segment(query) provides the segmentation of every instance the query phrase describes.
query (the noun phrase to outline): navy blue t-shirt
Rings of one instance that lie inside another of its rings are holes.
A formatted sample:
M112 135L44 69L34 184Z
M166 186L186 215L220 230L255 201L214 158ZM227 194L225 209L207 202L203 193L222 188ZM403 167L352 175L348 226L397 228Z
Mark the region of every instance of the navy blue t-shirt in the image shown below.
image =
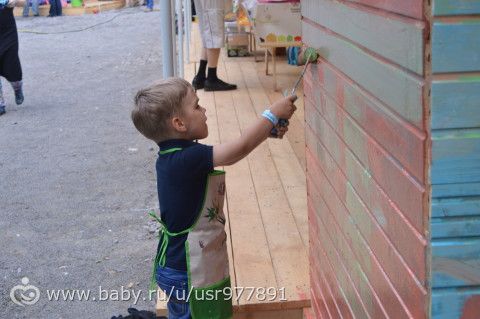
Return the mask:
M161 218L169 232L180 232L192 226L201 210L205 191L208 174L213 170L213 147L187 140L166 140L158 144L161 152L175 148L181 148L182 150L160 154L156 163L158 196L159 200ZM185 242L188 234L170 237L169 245L166 254L166 267L181 270L186 270Z

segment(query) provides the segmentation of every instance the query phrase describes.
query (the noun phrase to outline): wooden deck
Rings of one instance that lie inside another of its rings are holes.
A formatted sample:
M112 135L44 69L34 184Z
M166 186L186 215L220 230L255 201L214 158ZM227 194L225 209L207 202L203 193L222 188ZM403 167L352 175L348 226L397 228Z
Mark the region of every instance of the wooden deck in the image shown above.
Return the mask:
M226 209L228 241L232 287L237 287L234 291L246 290L241 295L234 297L234 306L235 318L302 318L303 308L310 307L310 293L308 251L308 229L305 172L305 152L303 92L301 88L297 91L300 99L296 102L298 109L291 121L287 137L282 140L269 139L250 154L247 158L232 166L225 167L227 183ZM238 90L226 92L205 92L201 89L197 92L201 105L207 109L209 137L202 142L209 144L222 143L238 137L261 113L269 104L282 97L280 93L272 91L273 78L265 75L263 62L254 63L254 57L242 58L226 58L226 53L222 52L218 69L219 77L238 86ZM285 60L279 59L277 66L277 79L280 90L291 88L300 73L300 68L287 65ZM261 300L254 295L248 299L252 287L269 289L277 292L277 297L273 301ZM189 81L193 80L195 63L185 64L185 78ZM193 31L193 45L192 59L197 56L199 45L198 34ZM162 314L165 304L158 303L157 312ZM280 300L283 289L285 301Z

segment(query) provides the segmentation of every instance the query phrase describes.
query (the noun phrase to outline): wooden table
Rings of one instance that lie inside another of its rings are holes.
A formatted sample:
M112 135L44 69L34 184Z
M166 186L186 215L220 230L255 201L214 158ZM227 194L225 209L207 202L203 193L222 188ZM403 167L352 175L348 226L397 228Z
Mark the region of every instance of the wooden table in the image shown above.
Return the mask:
M297 41L294 42L264 42L259 44L259 46L265 49L265 53L266 75L269 75L268 68L269 61L268 60L268 54L269 52L272 56L273 68L273 79L274 77L273 86L274 91L277 91L277 85L276 62L276 49L282 47L282 48L293 47L301 47L304 43Z

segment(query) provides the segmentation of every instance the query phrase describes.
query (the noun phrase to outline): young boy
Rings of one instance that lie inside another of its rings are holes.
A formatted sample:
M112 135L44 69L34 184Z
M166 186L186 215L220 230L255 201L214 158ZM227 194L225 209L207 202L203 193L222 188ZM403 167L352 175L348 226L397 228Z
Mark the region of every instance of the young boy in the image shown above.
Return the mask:
M169 318L182 319L192 318L209 319L232 318L231 294L223 208L225 189L225 172L214 170L214 167L231 165L242 159L269 136L273 127L277 127L280 138L289 128L278 126L278 118L289 119L297 108L292 104L297 97L291 96L277 101L237 139L211 147L194 141L208 137L207 117L191 84L181 78L170 78L156 83L138 92L135 98L135 106L131 114L135 127L146 137L156 142L160 146L159 156L156 164L158 193L160 205L161 219L156 218L161 224L161 235L154 264L154 274L157 283L169 298L168 306Z

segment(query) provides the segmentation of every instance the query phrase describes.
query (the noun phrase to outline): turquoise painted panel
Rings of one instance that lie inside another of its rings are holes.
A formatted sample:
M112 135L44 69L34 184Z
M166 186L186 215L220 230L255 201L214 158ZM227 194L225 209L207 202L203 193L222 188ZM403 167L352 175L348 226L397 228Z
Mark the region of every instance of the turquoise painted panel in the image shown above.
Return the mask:
M463 72L480 71L480 42L479 38L480 32L480 18L472 19L467 18L463 19L459 18L457 22L448 23L440 22L434 22L432 34L432 73Z
M480 287L471 287L467 288L434 289L432 289L432 306L431 310L432 314L432 319L450 319L454 318L473 319L479 318L480 300Z
M440 184L459 183L476 182L480 181L480 129L465 129L463 130L445 130L432 132L432 155L431 178L432 184Z
M447 197L464 196L473 196L480 195L480 182L474 182L470 183L445 184L432 185L431 189L433 198Z
M431 210L431 214L433 218L444 217L454 217L465 216L480 215L480 196L468 196L464 197L458 197L436 198L432 198ZM454 187L459 185L451 184L453 188Z
M454 80L442 81L433 81L431 91L431 129L437 129L464 128L469 128L480 127L480 76L473 76L463 75ZM480 38L480 34L477 36Z
M480 14L480 1L476 0L433 0L433 15L437 16L456 15Z
M431 235L432 239L444 238L461 237L465 237L480 236L480 216L471 216L467 217L455 217L431 218Z
M460 237L453 239L436 239L432 240L432 287L437 288L443 287L466 286L480 285L480 237L468 238Z
M364 47L420 75L423 75L423 62L424 58L423 45L423 39L424 25L422 23L396 15L390 15L386 14L382 11L377 11L369 10L366 6L362 9L349 5L348 3L328 0L315 0L315 11L302 4L302 15L307 18Z

